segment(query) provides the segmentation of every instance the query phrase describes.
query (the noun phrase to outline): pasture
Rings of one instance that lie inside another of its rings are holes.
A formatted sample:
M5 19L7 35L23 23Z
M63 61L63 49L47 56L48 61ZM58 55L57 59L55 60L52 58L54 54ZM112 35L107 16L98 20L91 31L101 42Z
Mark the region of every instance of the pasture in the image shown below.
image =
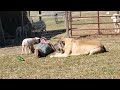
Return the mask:
M97 54L89 56L89 55L72 56L65 58L50 58L49 55L47 57L41 58L36 58L35 59L34 54L28 55L23 55L23 59L24 57L25 61L18 61L17 56L20 55L21 51L21 46L17 46L11 47L0 48L0 79L120 79L120 54L119 56L120 50L120 40L119 35L106 35L104 36L100 35L96 35L94 36L88 36L88 38L95 38L101 41L106 48L108 52L104 53ZM49 23L47 21L47 30L55 29L57 29L58 26L60 28L58 29L64 28L64 24L62 22L61 24ZM54 43L58 40L53 38L52 38L49 41L52 43ZM60 37L66 34L65 33L61 34L54 37Z

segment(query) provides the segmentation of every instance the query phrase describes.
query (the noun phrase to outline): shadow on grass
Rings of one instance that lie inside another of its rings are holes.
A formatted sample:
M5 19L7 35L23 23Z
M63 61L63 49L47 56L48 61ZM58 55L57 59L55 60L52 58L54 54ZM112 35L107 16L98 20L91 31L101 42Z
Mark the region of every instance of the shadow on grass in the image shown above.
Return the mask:
M44 37L48 39L48 40L52 38L52 37L56 37L55 36L66 32L66 29L61 29L57 30L52 30L48 31L36 32L38 31L34 32L33 31L33 35L39 37Z
M46 40L49 40L57 35L61 34L66 32L66 29L60 29L58 30L43 31L38 31L32 32L32 36L28 38L37 37L41 37L39 38L44 37L48 39ZM6 40L6 45L0 45L0 48L11 47L16 46L20 46L22 42L22 40L25 38L13 39L14 38Z

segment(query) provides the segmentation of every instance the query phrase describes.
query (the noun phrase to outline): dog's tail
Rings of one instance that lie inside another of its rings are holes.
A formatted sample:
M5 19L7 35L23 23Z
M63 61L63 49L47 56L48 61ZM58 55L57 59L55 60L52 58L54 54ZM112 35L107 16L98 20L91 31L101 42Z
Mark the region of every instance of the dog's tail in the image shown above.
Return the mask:
M102 52L108 52L104 46L102 46Z

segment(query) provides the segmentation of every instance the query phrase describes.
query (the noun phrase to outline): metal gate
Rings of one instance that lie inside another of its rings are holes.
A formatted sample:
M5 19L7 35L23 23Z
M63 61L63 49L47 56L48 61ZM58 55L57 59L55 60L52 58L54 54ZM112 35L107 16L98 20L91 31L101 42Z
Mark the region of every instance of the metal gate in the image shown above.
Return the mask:
M120 28L115 28L114 25L115 22L112 21L111 16L115 13L119 13L119 11L66 11L66 29L68 29L68 33L69 37L79 36L82 35L92 35L96 34L109 35L118 34L120 33L116 33L115 30L116 29L120 29Z

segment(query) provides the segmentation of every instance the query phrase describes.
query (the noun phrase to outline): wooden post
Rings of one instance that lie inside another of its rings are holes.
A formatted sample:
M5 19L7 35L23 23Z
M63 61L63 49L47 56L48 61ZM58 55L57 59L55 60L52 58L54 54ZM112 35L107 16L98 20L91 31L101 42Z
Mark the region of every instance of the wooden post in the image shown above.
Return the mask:
M80 12L80 18L81 16L81 10Z
M30 11L26 11L27 13L27 17L31 23L30 15Z
M58 14L57 13L53 16L55 16L55 21L57 25L58 23Z
M32 20L30 16L30 11L27 11L27 17L31 24L32 24ZM33 35L32 34L32 25L30 26L29 24L29 31L30 29L29 33L30 31L29 36ZM26 32L26 34L27 34L27 33Z
M100 20L99 15L99 11L97 11L98 17L98 34L100 34Z
M33 21L31 16L30 11L28 11L29 17L30 22L33 23Z
M119 11L117 11L117 14L119 14Z
M4 31L3 30L1 18L0 19L0 34L1 38L0 36L1 42L2 40L5 46L6 44L6 43L4 35Z
M68 15L68 11L65 11L65 24L66 32L66 36L69 37L69 28Z
M24 27L23 29L24 25L24 20L23 15L23 11L21 11L21 22L22 26L21 24L22 28L22 36L24 36Z
M42 17L40 16L39 17L39 21L41 21ZM39 13L41 16L41 11L39 11Z
M69 18L70 28L70 37L72 37L72 12L70 10L69 14Z

